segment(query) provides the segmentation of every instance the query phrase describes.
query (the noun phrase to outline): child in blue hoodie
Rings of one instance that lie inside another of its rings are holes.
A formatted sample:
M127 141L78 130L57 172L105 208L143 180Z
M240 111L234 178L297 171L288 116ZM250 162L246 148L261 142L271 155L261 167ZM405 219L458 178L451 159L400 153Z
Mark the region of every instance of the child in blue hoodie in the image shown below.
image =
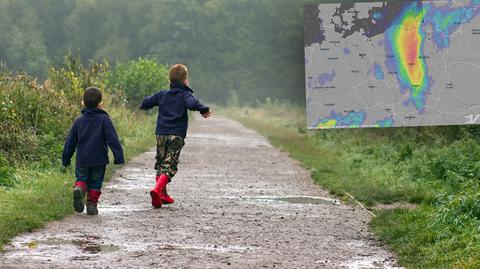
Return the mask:
M87 192L87 215L98 215L97 204L99 199L104 178L106 165L109 163L108 152L108 147L112 150L114 157L114 164L124 164L123 150L112 122L107 112L101 109L102 101L102 95L99 89L94 87L90 87L84 91L82 104L85 108L81 111L82 115L75 120L65 143L62 158L62 162L65 167L70 165L70 160L76 150L76 181L73 193L73 203L75 211L80 213L84 211L84 197Z
M169 73L170 85L170 89L160 91L154 95L145 98L141 105L141 109L148 110L154 107L158 106L158 113L156 129L157 145L156 160L155 169L157 170L156 177L156 184L150 193L152 201L152 206L156 208L160 207L164 204L170 204L175 201L167 194L166 186L176 174L179 161L179 156L187 133L188 123L188 110L197 111L205 118L210 117L212 113L209 107L202 104L199 101L193 94L193 90L189 87L188 74L188 70L186 66L178 64L171 67Z

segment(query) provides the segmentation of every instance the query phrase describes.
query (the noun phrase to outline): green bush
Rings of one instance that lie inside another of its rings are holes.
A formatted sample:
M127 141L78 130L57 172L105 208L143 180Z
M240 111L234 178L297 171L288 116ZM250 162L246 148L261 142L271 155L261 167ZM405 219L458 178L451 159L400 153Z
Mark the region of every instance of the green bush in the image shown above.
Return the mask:
M3 68L0 72L0 151L3 152L10 163L23 162L35 162L42 154L54 158L54 154L49 153L58 153L58 147L52 145L51 140L62 139L66 128L68 128L75 115L75 107L66 97L62 92L58 92L49 84L39 85L35 79L25 74L20 74L16 75Z
M49 68L49 79L46 84L50 86L58 92L66 96L68 100L78 108L80 108L80 102L82 99L84 90L88 87L94 86L109 94L103 96L108 103L113 97L111 92L106 85L107 78L110 74L110 66L108 62L101 63L93 60L90 61L88 65L84 65L79 58L69 54L64 57L64 61L57 65Z
M134 107L138 106L142 99L147 96L151 95L162 89L169 87L168 68L152 59L146 58L139 58L138 60L129 62L124 64L118 64L116 68L111 73L108 78L108 87L115 90L113 92L121 92L125 93L127 103Z
M104 91L104 102L107 108L111 105L116 106L124 97L123 88L130 99L135 101L168 85L167 68L150 59L141 59L125 64L119 64L112 74L108 62L99 63L92 60L88 65L83 65L79 59L68 54L62 63L49 69L49 78L44 84L39 84L35 78L23 73L15 74L8 70L4 66L0 66L0 150L10 165L26 164L42 167L49 167L54 161L57 166L63 147L63 143L73 121L80 111L84 88L95 86ZM116 89L109 87L115 85Z

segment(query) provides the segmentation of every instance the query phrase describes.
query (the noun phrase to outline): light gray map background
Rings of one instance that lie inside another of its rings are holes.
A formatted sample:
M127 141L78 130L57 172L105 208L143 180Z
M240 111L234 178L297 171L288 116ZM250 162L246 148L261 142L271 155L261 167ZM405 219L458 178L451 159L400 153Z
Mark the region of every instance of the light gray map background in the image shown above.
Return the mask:
M427 99L424 114L419 114L413 105L405 106L404 101L408 100L408 94L400 91L396 75L388 73L385 63L386 54L383 44L385 38L383 34L368 39L361 30L345 38L336 31L333 22L337 19L333 16L340 4L305 5L305 12L312 15L317 8L322 30L305 23L305 35L314 35L323 30L324 40L319 43L306 42L305 47L307 117L309 129L315 129L319 121L331 115L332 111L343 113L350 111L366 111L367 117L363 127L374 127L373 124L390 116L394 119L394 127L407 126L458 125L480 123L480 80L480 20L478 16L469 23L461 25L451 37L450 47L438 52L432 41L427 41L424 52L429 58L427 62L429 76L433 78L434 83ZM382 3L356 3L354 9L358 14L358 18L369 18L368 11L373 7L381 7ZM374 64L379 64L384 72L383 80L376 79L373 70ZM333 80L326 82L318 78L323 74L334 74ZM434 5L443 5L448 1L435 1ZM349 21L349 11L344 14L344 21ZM457 1L459 5L468 1Z

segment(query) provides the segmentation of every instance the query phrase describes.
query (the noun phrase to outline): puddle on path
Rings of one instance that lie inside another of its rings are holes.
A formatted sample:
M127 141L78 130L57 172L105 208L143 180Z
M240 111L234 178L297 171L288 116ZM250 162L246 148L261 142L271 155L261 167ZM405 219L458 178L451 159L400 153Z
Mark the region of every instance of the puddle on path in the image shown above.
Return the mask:
M252 248L248 247L236 246L227 246L207 245L164 245L159 247L160 250L178 250L205 251L212 252L233 253L242 253Z
M118 213L137 212L145 211L143 212L151 211L151 207L146 207L139 205L119 205L103 204L105 205L100 205L98 209L101 213Z
M149 174L145 173L140 174L138 173L126 173L122 175L121 175L119 179L122 180L128 181L139 180L143 180L147 179L154 178L153 175L151 177Z
M147 186L146 184L120 184L118 183L114 185L110 185L106 188L113 190L123 190L127 191L130 190L144 190L148 187Z
M295 204L301 204L322 205L339 205L341 204L338 200L330 198L319 197L307 196L288 196L284 197L274 197L256 198L252 198L258 200L278 201L290 203Z
M382 260L377 257L360 257L355 259L354 259L344 264L343 264L346 268L353 269L404 269L401 267L399 267L394 264L391 260Z
M143 168L131 167L127 167L122 170L123 172L122 174L126 172L143 172L141 173L145 172L145 169Z
M33 241L27 243L23 243L23 245L31 249L35 249L42 248L42 246L66 246L71 245L76 247L82 251L88 254L92 254L114 252L120 250L119 247L112 244L109 245L105 244L99 244L92 241L93 240L98 239L98 237L87 237L87 239L80 239L66 240L58 238L49 238L45 240Z
M198 134L190 134L189 137L191 139L206 139L212 142L216 140L226 145L239 145L249 147L256 147L261 146L272 147L271 145L262 139L254 138L248 138L244 137L232 136L222 134L214 133L204 134L200 134L196 133Z
M320 205L341 205L340 201L336 199L323 197L305 196L295 196L273 197L267 196L263 197L259 197L237 196L220 196L216 197L210 197L216 199L240 200L253 200L271 202L278 202L276 201L294 204L299 204Z
M303 196L299 196L297 197L280 197L273 200L275 200L282 201L295 204L317 204L330 205L332 204L337 205L341 203L337 200L328 198L314 197Z

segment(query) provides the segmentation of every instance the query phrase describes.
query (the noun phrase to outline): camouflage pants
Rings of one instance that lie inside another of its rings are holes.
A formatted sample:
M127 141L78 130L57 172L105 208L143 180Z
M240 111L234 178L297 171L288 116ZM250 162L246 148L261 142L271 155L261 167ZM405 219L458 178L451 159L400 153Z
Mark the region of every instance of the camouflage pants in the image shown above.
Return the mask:
M183 138L178 136L170 135L157 135L157 149L155 169L157 170L157 175L166 174L168 175L170 179L174 177L178 170L177 166L179 162L179 158L181 150L185 144Z

